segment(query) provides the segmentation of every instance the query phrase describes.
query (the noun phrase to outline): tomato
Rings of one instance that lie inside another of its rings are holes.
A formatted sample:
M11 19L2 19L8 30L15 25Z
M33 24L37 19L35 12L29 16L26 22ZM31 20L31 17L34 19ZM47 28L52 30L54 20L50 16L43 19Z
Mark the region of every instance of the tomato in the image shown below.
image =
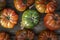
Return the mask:
M0 10L3 9L3 8L6 4L6 0L0 0Z
M38 40L58 40L58 36L53 32L51 31L45 30L41 32L38 37Z
M28 8L27 7L31 6L34 2L34 0L14 0L14 4L15 8L19 11L24 11Z
M14 24L17 24L18 16L14 11L15 10L9 9L6 9L2 10L0 18L0 22L2 27L7 28L12 28L16 25Z
M34 38L34 33L30 30L18 30L20 31L16 32L16 39L19 40L33 40Z
M47 28L51 30L56 30L60 28L60 16L57 14L53 14L55 13L51 14L47 14L44 18L44 23Z
M10 40L10 37L8 33L4 32L0 32L0 40Z
M30 29L28 28L33 28L39 21L39 14L34 10L28 10L24 12L22 16L22 20L21 25L22 27L26 28Z
M35 6L38 12L39 11L41 13L51 13L55 11L57 5L55 4L57 4L55 0L35 0Z

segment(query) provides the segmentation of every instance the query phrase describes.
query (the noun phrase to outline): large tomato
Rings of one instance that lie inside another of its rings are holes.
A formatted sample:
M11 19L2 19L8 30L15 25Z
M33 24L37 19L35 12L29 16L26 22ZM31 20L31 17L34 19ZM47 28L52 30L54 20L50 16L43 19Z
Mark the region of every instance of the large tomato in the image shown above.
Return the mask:
M0 18L0 24L5 28L12 28L16 25L14 24L17 24L18 16L15 12L14 10L10 9L5 9L3 10L2 10Z
M29 29L29 28L33 28L39 21L39 14L34 10L28 10L24 12L22 16L22 19L21 26Z
M60 28L60 16L57 14L53 14L55 13L51 14L47 14L44 18L44 23L47 28L51 30L56 30Z
M14 4L15 8L19 11L23 11L27 9L27 7L31 6L34 2L34 0L14 0Z
M0 10L5 6L6 2L6 0L0 0Z
M30 30L20 30L16 32L16 39L19 40L33 40L34 38L34 33Z
M55 11L56 7L56 1L54 0L36 0L35 2L35 6L37 10L41 13L50 13Z
M38 40L58 40L58 35L57 37L56 33L52 32L53 31L44 30L41 32L40 33L38 37Z

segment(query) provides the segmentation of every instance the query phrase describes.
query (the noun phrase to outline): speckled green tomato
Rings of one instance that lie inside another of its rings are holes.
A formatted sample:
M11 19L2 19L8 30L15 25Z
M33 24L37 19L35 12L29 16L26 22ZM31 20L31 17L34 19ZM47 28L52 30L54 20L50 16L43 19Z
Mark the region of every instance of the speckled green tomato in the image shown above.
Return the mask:
M0 0L0 10L3 9L4 5L5 7L6 1L6 0Z
M21 27L22 27L26 28L31 29L36 25L38 24L39 20L39 14L34 10L28 10L24 12L22 16L22 18Z

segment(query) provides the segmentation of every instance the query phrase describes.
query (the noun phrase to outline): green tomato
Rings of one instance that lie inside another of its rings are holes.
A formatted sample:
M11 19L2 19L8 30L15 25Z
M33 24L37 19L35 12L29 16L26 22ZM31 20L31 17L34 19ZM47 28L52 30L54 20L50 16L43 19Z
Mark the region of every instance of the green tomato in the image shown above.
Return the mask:
M6 1L6 0L0 0L0 10L3 9L4 5L5 7Z
M22 16L22 20L21 25L22 27L30 29L28 28L32 28L31 29L35 26L35 24L36 26L39 21L39 14L34 10L28 10L24 12Z

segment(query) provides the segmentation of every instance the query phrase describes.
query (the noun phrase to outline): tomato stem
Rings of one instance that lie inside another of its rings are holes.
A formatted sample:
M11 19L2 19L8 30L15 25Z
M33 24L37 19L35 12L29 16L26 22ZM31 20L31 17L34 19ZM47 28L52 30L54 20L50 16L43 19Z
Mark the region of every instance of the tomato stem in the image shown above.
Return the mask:
M29 9L33 9L31 8L36 4L34 4L30 6Z
M6 17L9 21L10 17L9 16Z

